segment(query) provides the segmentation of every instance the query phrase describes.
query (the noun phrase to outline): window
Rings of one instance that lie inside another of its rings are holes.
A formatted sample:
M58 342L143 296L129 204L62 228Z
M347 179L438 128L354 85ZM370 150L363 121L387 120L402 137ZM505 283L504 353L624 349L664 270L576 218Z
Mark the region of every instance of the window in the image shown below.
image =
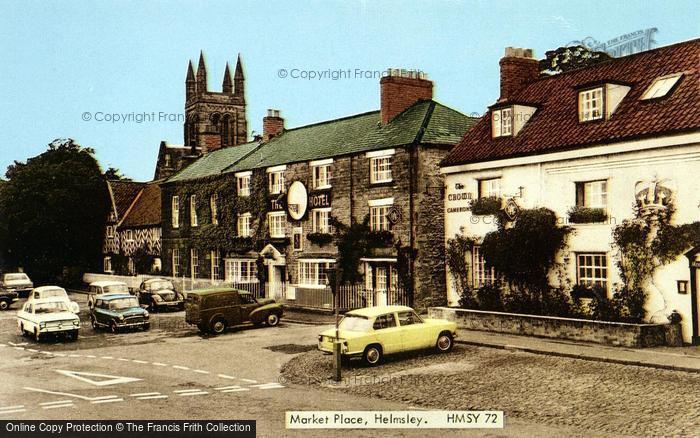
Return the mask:
M323 260L319 261L298 261L298 286L315 287L325 287L326 285L328 269L332 267L335 262L328 260L329 261Z
M412 311L404 311L397 314L400 326L403 326L423 323L420 317Z
M129 257L127 267L129 275L130 274L135 274L136 272L134 259L131 257Z
M273 213L268 213L269 231L271 238L285 238L286 212L271 212Z
M210 203L211 219L211 223L214 225L218 225L218 194L215 193L210 196Z
M370 211L370 229L373 231L384 231L390 229L389 221L387 216L393 205L393 198L384 198L386 199L372 200L369 201Z
M228 283L258 283L257 272L257 265L255 259L225 259L225 281Z
M576 205L580 207L607 209L607 180L598 180L596 181L582 182L576 182Z
M316 209L312 210L312 226L313 232L318 233L331 233L330 218L331 208L324 208L322 209Z
M191 194L190 199L190 224L193 228L194 227L198 226L198 220L196 208L196 196Z
M680 73L670 75L661 77L654 80L654 81L645 92L641 98L643 100L647 100L659 98L666 96L673 87L678 81L683 74Z
M172 197L171 206L171 211L172 209L171 215L172 227L175 228L179 228L179 196L174 196Z
M396 327L396 322L395 318L393 314L384 314L386 315L381 315L376 318L372 328L375 330L379 330L389 328Z
M292 246L294 251L302 251L303 249L303 231L302 227L295 227L292 231Z
M383 291L387 291L388 287L387 266L378 266L375 270L376 279L375 280L375 290L385 292Z
M379 157L375 157L370 159L371 172L370 179L370 183L379 183L390 182L393 180L392 173L392 156L381 156Z
M220 250L212 250L211 253L211 280L215 281L220 279Z
M178 277L180 273L180 254L179 249L176 248L172 250L172 273L174 277Z
M171 161L171 155L169 154L165 154L164 159L164 167L169 168L170 168L172 164Z
M240 215L239 216L237 222L237 230L238 236L243 237L251 237L251 213L245 213Z
M107 238L113 238L114 236L114 227L110 225L106 227L106 234Z
M236 178L237 182L237 188L238 196L247 197L251 196L250 195L251 172L247 172L245 173L237 174Z
M478 183L479 198L494 197L501 197L500 181L501 182L500 178L493 178L491 179L487 179L479 180Z
M109 256L103 258L103 271L107 273L111 273L112 272L112 268L111 257Z
M593 89L579 92L579 121L583 122L601 119L603 118L603 87Z
M130 230L126 230L125 235L125 240L128 242L132 242L134 241L133 230L129 229Z
M331 164L326 164L320 165L313 166L313 187L316 189L323 189L331 187Z
M513 132L513 111L511 107L506 108L492 111L492 133L494 138L504 136L511 136Z
M198 278L199 268L199 259L198 255L197 250L193 248L193 249L190 250L190 259L191 277L192 279L196 279Z
M479 288L485 285L492 284L496 281L496 274L494 268L487 265L480 251L480 246L474 246L472 252L473 282L475 288Z
M284 171L275 171L269 173L268 176L269 184L269 188L270 194L279 194L284 192L285 184Z
M607 257L606 253L577 253L577 280L578 284L592 286L596 285L607 289L608 278Z

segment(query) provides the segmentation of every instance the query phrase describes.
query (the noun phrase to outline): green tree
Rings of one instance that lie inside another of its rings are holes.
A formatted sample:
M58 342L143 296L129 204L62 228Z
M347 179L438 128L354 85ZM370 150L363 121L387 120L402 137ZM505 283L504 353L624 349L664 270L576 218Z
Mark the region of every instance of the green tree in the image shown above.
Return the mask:
M76 272L99 267L104 228L109 206L108 192L102 172L94 156L94 150L82 147L71 139L57 139L48 145L47 151L24 162L15 162L6 172L7 181L3 185L0 194L0 252L8 265L23 267L36 282L51 282L64 280L67 275L77 277Z
M117 180L122 181L132 181L132 179L127 177L123 175L119 169L113 167L109 167L104 173L104 178L109 181Z
M560 47L554 50L546 51L546 58L540 61L539 68L542 73L551 74L556 74L594 65L595 64L612 59L611 56L604 52L592 50L582 45Z

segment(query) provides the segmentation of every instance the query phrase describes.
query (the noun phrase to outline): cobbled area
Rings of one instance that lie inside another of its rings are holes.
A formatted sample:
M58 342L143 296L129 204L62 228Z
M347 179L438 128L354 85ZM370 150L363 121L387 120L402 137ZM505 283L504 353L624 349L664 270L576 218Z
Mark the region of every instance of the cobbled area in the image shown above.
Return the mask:
M403 402L411 406L438 409L483 410L503 410L507 418L518 418L544 424L569 426L582 431L595 431L616 436L669 436L700 437L700 374L596 362L469 346L457 346L450 354L421 353L390 358L381 366L372 369L354 361L343 367L343 380L339 385L329 381L332 374L332 357L316 351L305 353L293 359L284 366L282 376L289 383L324 387L332 391L351 392L355 394Z

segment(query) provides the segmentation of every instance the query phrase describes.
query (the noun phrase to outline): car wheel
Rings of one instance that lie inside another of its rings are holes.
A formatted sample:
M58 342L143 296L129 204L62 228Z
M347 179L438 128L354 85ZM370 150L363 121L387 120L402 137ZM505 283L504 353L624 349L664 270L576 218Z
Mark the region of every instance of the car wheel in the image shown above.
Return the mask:
M36 342L40 342L41 338L41 336L38 329L36 327L34 330L34 338Z
M77 341L79 336L79 330L77 329L73 330L72 329L71 336L72 341Z
M448 352L452 350L453 346L453 337L451 333L447 332L442 332L438 337L436 344L436 349L440 352Z
M210 331L215 334L217 335L221 334L225 331L226 327L226 321L222 318L216 318L211 322L210 327Z
M21 323L19 328L20 330L21 336L25 337L27 336L27 332L26 332L22 323Z
M4 310L8 309L9 305L7 301L3 300L1 301L0 302L0 310Z
M110 324L110 329L111 333L116 334L118 331L118 327L116 323L117 322L112 321Z
M145 323L143 326L143 330L146 331L148 331L150 328L150 323Z
M91 325L94 331L97 331L99 327L98 325L95 317L91 317Z
M380 346L375 344L376 345L371 345L366 348L363 354L363 358L364 362L370 366L376 366L381 362L382 358L382 350Z
M280 320L278 315L275 313L271 313L267 315L266 320L266 324L271 327L277 326L278 325Z

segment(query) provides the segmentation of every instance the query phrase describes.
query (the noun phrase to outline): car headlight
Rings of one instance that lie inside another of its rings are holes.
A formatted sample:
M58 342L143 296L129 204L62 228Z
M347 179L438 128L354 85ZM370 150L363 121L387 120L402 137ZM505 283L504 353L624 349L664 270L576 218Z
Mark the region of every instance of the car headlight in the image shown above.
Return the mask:
M177 297L180 300L184 300L184 295L183 295L179 293L178 292Z
M144 311L143 315L145 319L146 318L149 318L149 313L148 311Z
M80 323L80 321L78 320L73 320L73 325L77 327L79 327Z
M46 328L46 322L40 322L39 327L43 329L44 328Z
M318 336L318 341L321 342L323 341L323 336L321 335Z
M153 300L157 302L159 302L163 301L162 297L159 295L153 295Z
M123 315L119 315L118 318L121 322L122 321L124 320L124 316Z

